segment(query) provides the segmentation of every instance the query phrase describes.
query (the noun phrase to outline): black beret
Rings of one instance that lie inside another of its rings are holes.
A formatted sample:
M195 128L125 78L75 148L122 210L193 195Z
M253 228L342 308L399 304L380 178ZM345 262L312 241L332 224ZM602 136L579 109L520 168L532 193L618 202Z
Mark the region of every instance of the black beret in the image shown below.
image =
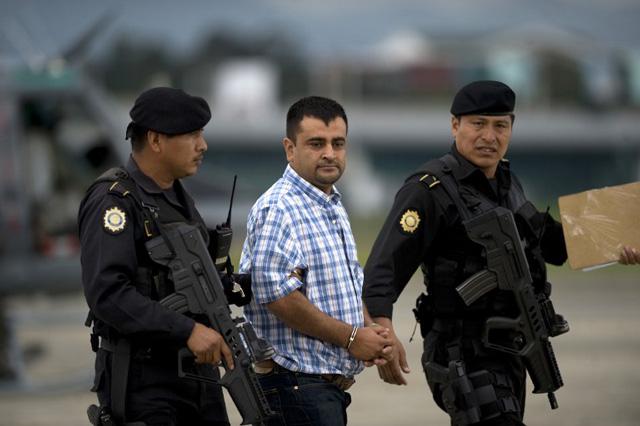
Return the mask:
M505 115L513 113L515 104L515 94L511 88L502 82L486 80L488 81L475 81L461 88L454 97L450 111L454 116L465 115Z
M181 90L167 87L155 87L140 94L130 112L130 117L135 124L143 128L169 135L175 135L187 133L203 128L209 121L211 117L210 109L207 103L203 98L190 95ZM127 129L127 138L130 138L131 122Z

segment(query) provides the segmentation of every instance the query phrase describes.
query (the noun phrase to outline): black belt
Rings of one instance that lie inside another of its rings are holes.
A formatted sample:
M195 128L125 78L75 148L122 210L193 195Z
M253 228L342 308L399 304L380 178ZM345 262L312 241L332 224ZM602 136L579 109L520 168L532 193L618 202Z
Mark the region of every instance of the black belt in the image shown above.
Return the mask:
M138 342L131 342L130 354L132 359L137 360L147 360L151 359L163 362L165 361L172 362L176 361L179 348L172 346L162 346L157 344L153 345L148 344L141 344ZM117 346L116 342L120 342L101 337L99 339L99 348L114 353L116 350Z
M346 376L339 374L317 374L294 371L285 368L276 363L272 360L267 360L260 363L256 366L256 372L266 374L272 371L289 373L296 376L318 378L336 386L343 391L347 390L355 383L355 379L352 377Z

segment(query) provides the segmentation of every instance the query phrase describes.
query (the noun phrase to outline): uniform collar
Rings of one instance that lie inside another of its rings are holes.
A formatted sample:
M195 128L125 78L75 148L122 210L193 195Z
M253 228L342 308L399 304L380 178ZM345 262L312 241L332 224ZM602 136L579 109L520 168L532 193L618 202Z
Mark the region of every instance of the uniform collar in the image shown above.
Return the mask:
M453 144L450 152L456 159L459 165L459 167L451 171L456 178L460 180L481 175L484 176L484 173L479 168L469 161L458 152L455 144ZM498 164L496 171L496 178L502 180L509 175L510 171L509 161L506 159L502 159Z
M452 170L452 173L458 181L469 180L476 182L480 181L485 182L487 179L483 172L479 168L469 161L458 152L454 142L451 148L451 153L455 158L460 166ZM511 180L510 165L508 160L504 159L499 162L495 176L498 181L498 186L502 194L506 194L511 185Z
M175 180L173 185L174 193L177 196L182 195L187 205L188 206L183 206L176 197L170 196L161 188L157 184L154 180L141 171L132 156L130 156L125 168L136 184L138 186L147 193L153 195L162 195L169 202L175 206L181 208L187 207L188 210L192 210L193 201L183 187L179 180Z
M159 194L163 192L162 190L153 179L148 176L141 171L131 155L125 167L126 170L138 186L142 188L146 192L150 194Z
M451 148L450 152L458 162L459 166L451 171L457 180L464 180L468 178L476 177L476 178L480 175L484 176L484 173L476 166L469 161L458 152L454 142Z
M341 195L335 186L332 186L332 190L331 194L327 194L301 177L289 164L287 167L283 175L284 179L295 187L299 189L306 195L314 201L320 204L336 204L341 200Z

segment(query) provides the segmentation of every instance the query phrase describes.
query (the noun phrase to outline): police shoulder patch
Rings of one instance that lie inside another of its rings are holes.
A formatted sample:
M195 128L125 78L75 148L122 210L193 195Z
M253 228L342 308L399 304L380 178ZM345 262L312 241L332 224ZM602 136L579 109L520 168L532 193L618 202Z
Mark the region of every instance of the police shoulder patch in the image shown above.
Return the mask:
M421 219L417 211L411 209L407 209L402 215L399 223L401 227L404 232L412 234L418 229Z
M114 206L106 209L103 217L103 226L106 231L112 234L117 234L121 232L125 229L127 222L126 215L124 211L119 208Z

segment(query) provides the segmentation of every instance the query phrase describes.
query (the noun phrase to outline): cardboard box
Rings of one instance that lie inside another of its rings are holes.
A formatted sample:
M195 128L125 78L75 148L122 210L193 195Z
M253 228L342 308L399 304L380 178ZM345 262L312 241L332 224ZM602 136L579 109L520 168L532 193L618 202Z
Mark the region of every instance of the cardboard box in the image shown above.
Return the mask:
M622 246L630 246L640 248L640 182L591 190L575 194L559 197L560 212L571 269L585 269L618 261Z

